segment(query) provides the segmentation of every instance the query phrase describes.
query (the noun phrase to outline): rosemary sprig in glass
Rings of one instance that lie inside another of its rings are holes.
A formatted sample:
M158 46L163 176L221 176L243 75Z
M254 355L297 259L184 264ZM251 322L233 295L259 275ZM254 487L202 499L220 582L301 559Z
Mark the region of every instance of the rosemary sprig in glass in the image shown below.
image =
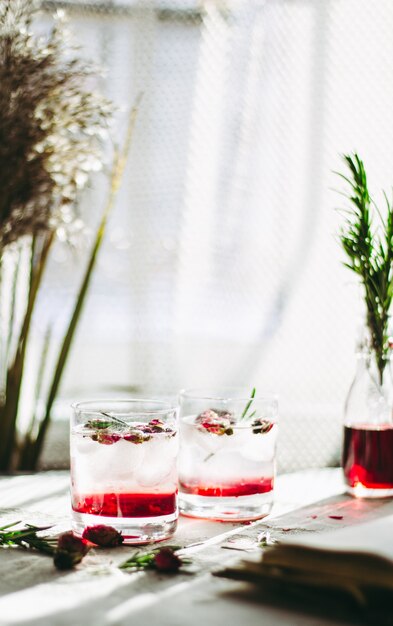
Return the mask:
M248 416L248 411L249 411L255 397L256 392L256 388L254 387L250 395L250 399L246 405L244 409L240 418L241 420L246 419L244 418L250 419L255 415L256 411L255 411L249 415Z
M349 176L336 172L350 187L349 192L345 195L351 203L350 209L344 211L345 217L345 225L342 229L340 235L341 243L349 261L343 265L358 274L363 285L371 347L375 355L380 384L382 384L389 348L388 326L393 294L393 204L384 193L386 212L385 218L372 200L369 193L366 172L362 161L356 153L350 155L344 155L343 158L349 170ZM375 214L378 219L378 227L375 226Z

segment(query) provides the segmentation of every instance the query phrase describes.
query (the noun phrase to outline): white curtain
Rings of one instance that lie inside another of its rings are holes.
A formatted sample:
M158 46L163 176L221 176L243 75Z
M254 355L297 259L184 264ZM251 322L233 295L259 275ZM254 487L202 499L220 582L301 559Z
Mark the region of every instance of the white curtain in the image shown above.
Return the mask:
M339 154L356 149L365 160L372 189L389 188L393 182L393 4L388 0L375 3L356 0L221 0L161 2L107 2L45 3L48 9L69 4L70 24L86 53L108 68L103 86L123 111L130 107L138 93L143 93L128 170L108 231L105 247L63 384L63 394L78 398L118 386L135 386L138 393L160 394L174 392L181 387L221 384L254 386L279 392L282 419L280 462L282 468L339 462L341 407L354 370L355 335L363 311L354 279L340 263L343 259L336 237L341 219L334 209L344 203L331 187L343 187L331 170L344 169ZM58 317L59 337L77 275L64 250L59 250L49 281L45 310ZM93 225L98 217L104 189L92 188L84 200L84 211ZM119 111L117 128L124 129L125 114Z

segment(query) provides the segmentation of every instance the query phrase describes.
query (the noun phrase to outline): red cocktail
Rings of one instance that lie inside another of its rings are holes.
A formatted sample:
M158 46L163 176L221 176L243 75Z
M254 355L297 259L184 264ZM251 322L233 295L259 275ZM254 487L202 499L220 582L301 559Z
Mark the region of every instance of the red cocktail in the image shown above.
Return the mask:
M178 517L177 496L177 470L176 465L178 448L177 409L163 403L133 400L120 402L87 402L76 405L74 419L71 430L71 493L74 529L81 534L84 528L96 524L107 524L122 532L126 542L141 543L165 538L174 533Z

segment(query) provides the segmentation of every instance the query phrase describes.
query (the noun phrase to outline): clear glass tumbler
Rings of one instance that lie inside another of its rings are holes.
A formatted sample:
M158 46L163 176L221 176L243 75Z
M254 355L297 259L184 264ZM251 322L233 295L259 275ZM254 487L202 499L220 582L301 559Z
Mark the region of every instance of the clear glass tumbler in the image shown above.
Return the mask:
M181 443L179 459L179 485L180 509L182 513L189 516L232 521L260 519L270 512L273 501L277 428L278 401L275 395L256 395L255 390L236 388L225 388L212 390L197 389L181 391L180 396L180 425Z
M110 525L122 533L125 542L135 544L161 540L171 536L176 529L178 514L178 484L177 467L178 445L178 408L166 402L136 399L116 401L91 401L74 404L71 426L71 490L73 530L80 535L85 527L100 524Z

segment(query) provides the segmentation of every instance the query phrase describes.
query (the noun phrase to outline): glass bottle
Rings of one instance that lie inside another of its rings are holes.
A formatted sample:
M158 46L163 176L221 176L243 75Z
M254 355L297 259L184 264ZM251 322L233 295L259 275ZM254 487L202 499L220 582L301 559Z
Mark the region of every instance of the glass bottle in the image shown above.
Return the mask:
M357 370L346 399L344 411L344 435L342 464L348 493L357 497L366 497L373 498L393 496L393 386L391 368L390 345L382 368L378 368L376 352L370 346L370 340L366 337L359 342L357 352Z

